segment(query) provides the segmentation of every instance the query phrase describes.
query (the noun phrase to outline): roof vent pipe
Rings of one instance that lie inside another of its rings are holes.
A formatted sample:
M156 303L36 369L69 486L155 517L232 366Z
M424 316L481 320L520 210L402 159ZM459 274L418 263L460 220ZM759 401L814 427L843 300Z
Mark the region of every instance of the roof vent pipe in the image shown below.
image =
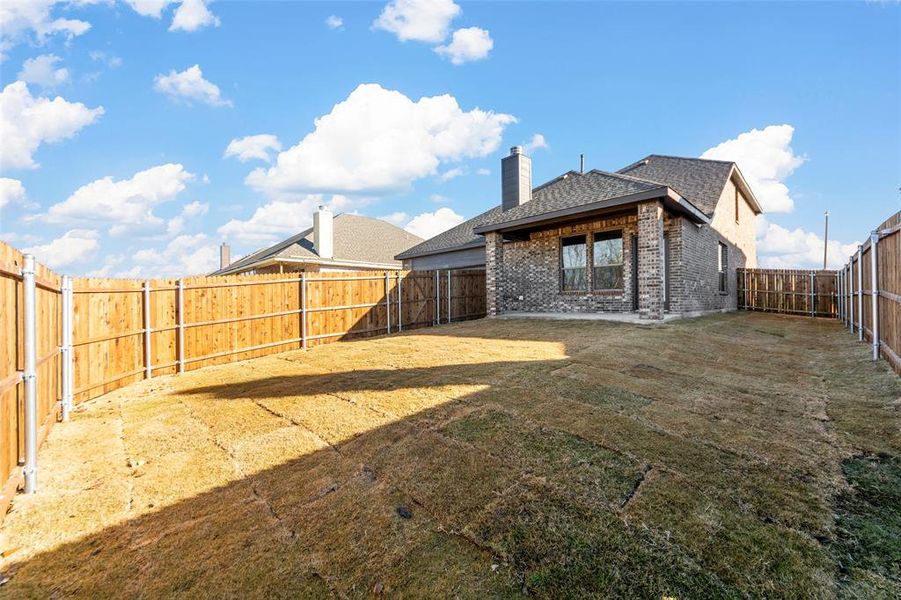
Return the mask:
M580 174L584 174L585 159L585 155L584 154L580 154Z
M532 191L531 170L531 159L523 153L523 146L515 146L511 148L510 155L502 159L501 171L502 179L502 212L522 205L531 200Z
M319 257L325 259L332 259L334 255L333 213L325 206L319 206L313 218L314 250Z

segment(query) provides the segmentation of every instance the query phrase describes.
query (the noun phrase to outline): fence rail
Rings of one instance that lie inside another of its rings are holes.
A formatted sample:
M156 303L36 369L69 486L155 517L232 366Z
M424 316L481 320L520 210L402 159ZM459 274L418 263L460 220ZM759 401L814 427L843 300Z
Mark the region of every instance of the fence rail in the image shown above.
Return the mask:
M66 420L73 405L146 378L356 338L385 334L485 316L485 271L470 270L401 272L379 271L184 278L146 281L63 277L38 264L31 273L28 257L0 242L0 436L0 482L5 482L0 499L0 520L16 488L23 483L30 492L36 482L36 447L56 420ZM26 324L31 311L35 314L33 342Z
M838 314L838 303L839 299L837 284L838 272L829 270L773 269L737 269L738 309L819 317L836 318Z
M901 374L901 302L901 210L871 232L869 239L863 243L839 272L840 306L839 318L860 341L867 341L871 344L873 360L877 360L881 357L888 361L895 371Z

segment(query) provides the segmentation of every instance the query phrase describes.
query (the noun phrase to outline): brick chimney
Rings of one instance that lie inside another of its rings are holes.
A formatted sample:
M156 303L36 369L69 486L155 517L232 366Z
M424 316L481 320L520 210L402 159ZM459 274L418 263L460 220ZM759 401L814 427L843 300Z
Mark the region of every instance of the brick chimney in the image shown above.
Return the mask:
M501 171L502 179L502 210L506 211L521 205L531 200L532 193L531 168L531 159L523 153L523 146L513 146L510 155L502 159Z
M326 206L319 206L313 218L314 240L314 250L320 258L329 259L333 258L334 250L333 214Z
M230 265L230 248L229 244L223 241L220 247L220 269L224 269Z

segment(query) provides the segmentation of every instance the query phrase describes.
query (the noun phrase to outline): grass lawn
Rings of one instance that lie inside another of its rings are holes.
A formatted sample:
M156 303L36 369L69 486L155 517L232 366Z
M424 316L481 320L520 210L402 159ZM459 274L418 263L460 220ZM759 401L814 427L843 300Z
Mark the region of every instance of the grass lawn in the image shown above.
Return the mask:
M901 381L834 321L736 313L648 327L589 321L481 320L295 352L142 382L82 405L70 423L55 427L39 456L39 493L17 498L0 533L4 596L215 596L242 597L399 596L684 597L901 597Z

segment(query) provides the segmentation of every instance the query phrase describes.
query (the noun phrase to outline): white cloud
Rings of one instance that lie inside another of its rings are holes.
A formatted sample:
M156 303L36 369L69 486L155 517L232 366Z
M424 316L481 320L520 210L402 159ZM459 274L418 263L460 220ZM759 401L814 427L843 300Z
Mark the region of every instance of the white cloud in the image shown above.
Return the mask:
M451 209L446 207L442 207L431 213L426 212L413 217L405 227L405 230L424 239L428 239L453 227L463 222L464 217L456 213Z
M25 60L21 70L18 74L18 79L25 82L39 85L46 88L51 88L65 83L69 78L69 71L65 68L56 68L61 59L57 56L53 54L47 54Z
M9 204L25 202L26 192L24 185L19 180L8 178L0 178L0 209Z
M42 263L51 268L57 269L84 262L93 257L100 246L98 231L87 229L74 229L66 232L63 236L43 245L38 245L23 249L23 252L34 254L37 261Z
M271 162L271 151L280 151L282 146L277 136L270 134L261 134L232 139L224 153L223 157L236 157L242 162L246 162L252 159L258 159L267 162Z
M342 18L336 15L332 15L326 18L325 22L328 27L332 29L343 29L344 22Z
M199 201L194 201L185 205L182 210L182 214L187 217L201 216L207 214L209 209L209 203L203 203Z
M486 58L493 47L494 43L488 31L477 27L469 27L454 31L450 44L439 46L433 49L440 55L450 59L454 66Z
M137 13L143 16L159 19L161 18L163 10L173 3L173 0L125 0Z
M154 80L154 89L166 95L171 99L177 101L181 100L190 105L194 101L200 102L213 106L232 106L231 101L222 98L219 87L204 78L198 63L181 72L177 72L173 69L166 75L158 74Z
M47 213L38 218L48 223L63 223L83 221L98 221L110 223L110 235L119 235L132 232L144 232L159 229L164 221L151 212L156 205L173 199L186 188L186 183L194 177L180 164L163 164L137 173L129 179L115 181L111 176L96 180L79 188L66 200L50 207Z
M331 201L326 202L322 195L312 194L295 201L275 200L257 208L252 216L247 220L233 219L218 228L217 233L224 238L240 243L251 244L272 243L285 238L311 226L313 213L319 205L327 205L334 211L352 206L353 201L343 196L337 195L332 197Z
M762 267L779 268L822 268L823 262L824 242L823 237L815 233L799 228L791 230L770 222L761 216L758 221L757 243L760 263ZM857 250L858 242L844 244L836 240L829 240L827 252L827 268L835 269L847 262L849 256Z
M208 26L218 27L221 21L213 14L209 10L204 0L183 0L175 12L173 18L169 31L182 31L193 32Z
M430 200L433 202L438 203L442 203L450 201L450 198L447 197L440 194L434 193L430 195Z
M0 138L3 142L0 152L0 168L37 168L32 155L42 143L55 143L71 137L84 127L96 121L104 112L103 107L89 109L84 104L69 102L59 96L51 100L45 97L33 97L24 82L17 81L6 86L0 94Z
M8 244L20 247L30 244L35 244L40 241L40 236L33 234L9 231L4 232L0 230L0 239Z
M476 172L477 175L483 176L487 176L491 174L490 170L486 168L479 168Z
M255 169L245 180L250 186L274 196L288 192L384 192L408 189L413 180L435 174L440 163L484 156L498 149L505 126L516 121L514 116L475 109L467 112L462 110L452 95L425 97L415 102L398 91L387 90L376 84L362 84L343 101L335 105L330 113L315 120L315 129L294 146L279 154L275 165L267 169Z
M525 152L532 152L539 149L545 149L549 148L545 138L542 134L537 133L532 136L530 141L525 145Z
M219 254L217 244L205 234L201 233L193 235L181 235L171 240L164 249L147 248L136 251L132 258L134 266L123 274L132 277L163 277L200 275L208 273L218 268Z
M442 182L446 182L466 174L466 169L462 167L454 167L443 172L439 174L438 179Z
M51 13L55 4L62 4L56 0L0 1L0 60L4 59L6 52L19 43L32 38L39 44L43 44L50 35L61 34L68 40L83 34L89 30L91 26L89 22L73 19L55 18Z
M97 62L101 62L112 68L116 68L122 65L123 62L121 58L115 55L104 53L106 52L96 50L90 52L89 55L92 61Z
M403 227L409 222L410 218L408 214L404 212L396 212L391 214L383 216L377 217L381 220L385 221L394 225L398 227Z
M386 6L373 24L374 28L381 29L393 33L400 41L412 40L433 43L439 43L447 37L451 21L459 15L461 11L460 7L451 0L392 0Z
M794 202L787 187L784 182L807 158L795 154L791 146L794 129L790 124L768 126L762 130L752 129L705 151L700 158L735 161L744 175L765 212L774 213L787 213L793 210Z

